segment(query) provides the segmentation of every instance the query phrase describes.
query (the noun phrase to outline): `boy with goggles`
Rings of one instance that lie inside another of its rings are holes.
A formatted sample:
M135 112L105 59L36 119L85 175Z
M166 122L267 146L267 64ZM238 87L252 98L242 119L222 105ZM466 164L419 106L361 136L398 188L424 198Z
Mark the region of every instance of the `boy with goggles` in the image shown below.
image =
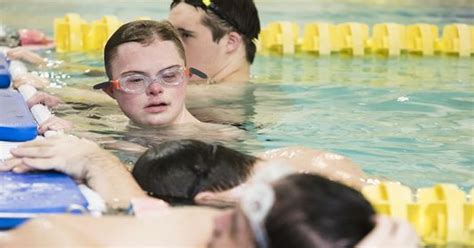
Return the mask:
M200 122L185 108L185 99L187 82L192 75L207 78L205 74L193 68L187 68L185 59L183 46L176 31L169 22L161 22L146 20L128 22L120 27L107 41L104 51L104 60L106 72L109 81L95 85L93 89L102 89L117 102L124 114L136 124L143 126L158 126L174 124L191 123Z

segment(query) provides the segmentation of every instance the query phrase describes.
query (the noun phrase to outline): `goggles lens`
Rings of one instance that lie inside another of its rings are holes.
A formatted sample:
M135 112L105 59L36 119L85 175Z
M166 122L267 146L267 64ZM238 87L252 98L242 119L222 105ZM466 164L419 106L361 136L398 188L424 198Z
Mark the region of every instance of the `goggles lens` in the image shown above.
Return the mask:
M172 66L174 67L167 68L159 72L155 78L151 78L145 75L141 74L133 74L122 77L117 80L120 85L120 89L126 92L131 93L143 93L149 86L151 84L155 82L159 83L162 87L175 87L181 85L184 81L186 75L184 67L178 66Z
M180 65L176 65L164 69L158 72L155 78L152 78L143 74L137 73L130 74L122 77L117 80L112 80L100 83L93 86L94 89L103 89L110 86L115 89L119 89L125 92L130 93L140 94L146 91L150 84L155 82L159 83L162 87L177 87L181 85L184 81L186 77L191 77L191 75L195 75L203 79L207 79L207 75L204 73L194 68L186 68Z

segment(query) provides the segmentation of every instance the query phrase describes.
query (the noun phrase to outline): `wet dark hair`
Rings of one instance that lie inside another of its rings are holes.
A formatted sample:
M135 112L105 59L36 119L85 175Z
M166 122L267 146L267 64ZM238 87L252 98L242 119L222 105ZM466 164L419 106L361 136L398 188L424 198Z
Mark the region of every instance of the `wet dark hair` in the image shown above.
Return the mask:
M276 248L296 247L300 248L321 247L344 248L353 247L369 233L374 227L373 218L375 213L369 202L363 197L361 193L349 187L317 175L303 174L293 174L279 181L274 185L274 189L276 197L275 204L266 219L265 224L269 242L269 247Z
M21 42L20 37L18 33L9 33L9 34L4 36L0 36L0 46L4 46L12 48L16 47L21 45Z
M209 144L195 140L176 140L162 143L149 149L139 158L134 167L132 173L133 176L143 190L147 191L152 196L162 199L171 203L184 204L194 203L194 198L198 193L206 191L223 191L237 186L246 180L251 173L254 164L257 160L257 158L217 144Z
M253 63L256 51L256 46L254 42L257 39L260 32L260 22L257 9L253 0L212 0L209 7L203 4L202 0L173 0L170 7L171 9L182 2L193 6L202 8L207 13L202 19L202 24L208 27L211 31L214 42L219 42L224 35L232 31L239 32L242 36L246 51L246 58L249 63Z
M172 41L175 45L179 55L186 63L185 56L184 47L174 26L167 21L139 20L126 23L116 30L108 40L104 49L104 62L106 73L109 79L112 79L111 63L117 52L117 47L122 44L130 42L137 42L146 45L153 43L157 38L163 41Z

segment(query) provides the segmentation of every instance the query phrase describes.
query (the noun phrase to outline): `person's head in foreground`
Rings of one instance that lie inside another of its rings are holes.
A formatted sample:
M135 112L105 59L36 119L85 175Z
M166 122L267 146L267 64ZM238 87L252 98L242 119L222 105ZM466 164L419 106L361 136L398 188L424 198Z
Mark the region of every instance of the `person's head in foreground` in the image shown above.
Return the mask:
M132 175L140 186L152 196L165 200L171 203L185 203L192 204L196 202L202 203L211 201L215 198L221 199L220 194L214 192L223 192L234 188L246 181L251 176L256 163L260 160L256 157L248 155L221 145L205 143L197 140L178 140L164 142L147 150L138 160L133 168ZM229 196L232 203L236 197Z
M373 219L376 213L368 202L358 191L344 185L316 175L308 174L292 174L270 184L262 183L254 183L248 186L243 195L237 208L215 218L215 229L210 243L210 247L271 247L275 248L284 247L353 247L363 239L374 227Z
M239 203L235 209L228 211L216 218L213 236L210 243L210 247L352 247L365 237L374 226L373 219L375 213L370 205L358 191L339 183L312 174L292 174L271 184L256 180L248 181L239 194ZM163 149L151 149L139 159L134 169L133 175L142 188L153 196L173 202L182 199L190 201L202 192L228 190L247 180L251 173L251 164L255 162L255 157L246 157L222 146L209 145L192 141L170 143ZM184 153L184 146L199 146L195 153ZM269 175L267 170L263 176ZM218 160L229 160L224 162Z
M228 81L245 81L249 79L249 67L254 61L256 50L255 40L257 39L260 32L260 23L257 10L253 0L172 0L169 18L170 22L177 28L183 40L186 53L187 60L190 66L198 68L210 76L212 80L217 82Z
M231 148L215 143L207 143L197 140L187 139L163 142L149 149L139 158L134 167L132 173L139 185L150 194L173 203L197 203L202 205L220 203L225 205L234 203L238 199L241 192L247 182L261 179L261 175L265 175L265 179L272 178L275 166L283 167L289 170L304 173L313 172L351 186L360 180L358 173L353 164L339 156L323 152L303 148L268 151L258 157L246 154ZM320 163L328 167L326 171L319 170ZM315 165L313 164L315 160L319 162ZM351 182L346 179L353 179ZM284 154L294 154L289 156ZM344 174L344 178L339 177Z
M174 27L167 21L162 22L147 20L140 20L127 23L123 25L110 37L105 46L104 53L104 60L106 72L109 81L95 85L93 89L102 89L109 95L116 100L125 115L138 125L151 126L198 122L188 111L185 106L185 94L188 81L192 74L205 77L202 73L192 68L186 67L184 48Z

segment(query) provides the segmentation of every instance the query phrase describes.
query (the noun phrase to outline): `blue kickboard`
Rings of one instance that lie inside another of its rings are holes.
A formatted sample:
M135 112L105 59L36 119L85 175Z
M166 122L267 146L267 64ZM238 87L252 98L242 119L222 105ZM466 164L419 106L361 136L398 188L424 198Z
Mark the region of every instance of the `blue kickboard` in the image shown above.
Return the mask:
M11 75L9 71L9 64L8 60L5 55L4 56L2 52L0 52L0 88L7 88L10 86L11 82Z
M15 142L33 140L37 135L37 125L23 98L20 93L7 89L0 89L0 141L13 141Z
M39 214L52 214L69 213L72 207L80 206L86 211L88 204L86 198L84 197L76 184L69 176L61 173L49 171L45 172L33 172L22 174L17 174L10 172L0 172L0 230L4 230L13 228L32 217Z

